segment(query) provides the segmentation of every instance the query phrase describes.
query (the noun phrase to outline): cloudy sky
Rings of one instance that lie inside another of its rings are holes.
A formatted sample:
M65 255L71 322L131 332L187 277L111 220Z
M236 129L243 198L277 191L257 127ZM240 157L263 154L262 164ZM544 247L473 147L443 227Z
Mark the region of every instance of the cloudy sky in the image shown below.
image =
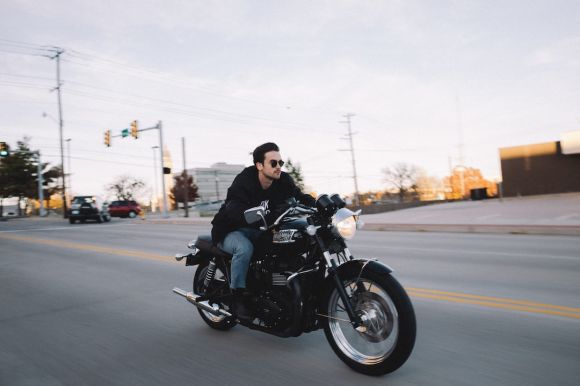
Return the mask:
M500 178L498 147L559 140L562 133L580 129L580 1L210 1L64 1L0 0L0 139L13 144L27 134L33 149L40 149L48 162L59 163L57 94L50 91L55 85L56 61L49 59L53 45L65 49L62 59L64 138L70 138L73 193L104 193L104 186L120 174L131 174L153 185L153 147L159 142L155 131L144 132L138 140L114 138L112 147L105 148L103 139L106 128L117 134L135 118L143 129L163 121L165 142L172 155L175 168L182 168L181 137L186 137L187 168L206 167L216 162L251 164L249 153L258 144L273 140L281 146L282 156L301 163L307 184L315 191L350 193L353 189L352 171L343 116L352 112L352 126L360 191L386 188L381 169L398 162L412 163L441 178L463 157L464 165L480 168L487 179Z

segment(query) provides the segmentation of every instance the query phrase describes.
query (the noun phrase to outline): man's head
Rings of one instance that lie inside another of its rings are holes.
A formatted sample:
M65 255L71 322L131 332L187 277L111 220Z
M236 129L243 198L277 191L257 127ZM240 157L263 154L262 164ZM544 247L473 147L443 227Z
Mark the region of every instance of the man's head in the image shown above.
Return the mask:
M281 160L278 147L275 143L269 142L261 145L256 148L253 153L253 157L254 163L260 174L264 177L271 180L276 180L280 178L281 172L281 168L285 162Z

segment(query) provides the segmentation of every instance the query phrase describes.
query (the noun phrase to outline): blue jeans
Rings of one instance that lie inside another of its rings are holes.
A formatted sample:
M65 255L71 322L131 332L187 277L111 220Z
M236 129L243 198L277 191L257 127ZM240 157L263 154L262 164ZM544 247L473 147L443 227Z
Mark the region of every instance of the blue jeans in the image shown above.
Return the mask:
M259 230L250 228L241 228L227 234L221 246L223 250L233 255L231 271L231 278L230 289L246 288L246 280L248 268L254 251L254 244L262 233Z

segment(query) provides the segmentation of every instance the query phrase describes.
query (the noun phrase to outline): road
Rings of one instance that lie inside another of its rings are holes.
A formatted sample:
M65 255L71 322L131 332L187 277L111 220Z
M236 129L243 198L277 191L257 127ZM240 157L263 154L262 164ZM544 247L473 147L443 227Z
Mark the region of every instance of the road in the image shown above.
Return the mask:
M443 385L456 384L495 385L576 385L580 376L580 237L552 236L381 232L363 231L349 244L354 255L362 257L375 257L394 268L396 277L409 291L419 320L416 347L409 361L395 373L377 379L352 372L334 355L321 331L285 339L237 327L226 333L212 330L203 323L191 305L171 292L174 286L190 289L193 270L171 259L175 252L184 252L188 239L207 230L201 225L147 224L139 220L115 219L109 224L70 224L58 219L41 221L15 220L0 223L0 385L159 384L294 385L298 384Z

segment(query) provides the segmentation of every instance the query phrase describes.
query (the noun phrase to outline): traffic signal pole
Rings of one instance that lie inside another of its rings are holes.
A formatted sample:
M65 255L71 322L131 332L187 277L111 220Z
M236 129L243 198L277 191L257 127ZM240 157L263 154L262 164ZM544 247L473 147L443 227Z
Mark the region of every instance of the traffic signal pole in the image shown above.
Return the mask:
M142 129L138 129L138 123L135 119L131 124L131 134L136 140L138 137L138 132L142 132L152 130L159 130L159 148L160 154L162 190L163 192L163 218L169 218L167 209L168 205L166 189L165 178L164 157L163 153L164 149L163 145L162 124L161 120L155 126L147 128ZM110 130L105 131L105 145L109 147L110 145L110 139L116 137L125 137L129 135L129 129L123 129L122 134L116 135L110 135Z
M163 197L163 217L165 218L169 217L167 210L167 197L165 181L164 165L163 142L162 127L162 123L160 120L157 125L159 132L160 151L161 169Z

